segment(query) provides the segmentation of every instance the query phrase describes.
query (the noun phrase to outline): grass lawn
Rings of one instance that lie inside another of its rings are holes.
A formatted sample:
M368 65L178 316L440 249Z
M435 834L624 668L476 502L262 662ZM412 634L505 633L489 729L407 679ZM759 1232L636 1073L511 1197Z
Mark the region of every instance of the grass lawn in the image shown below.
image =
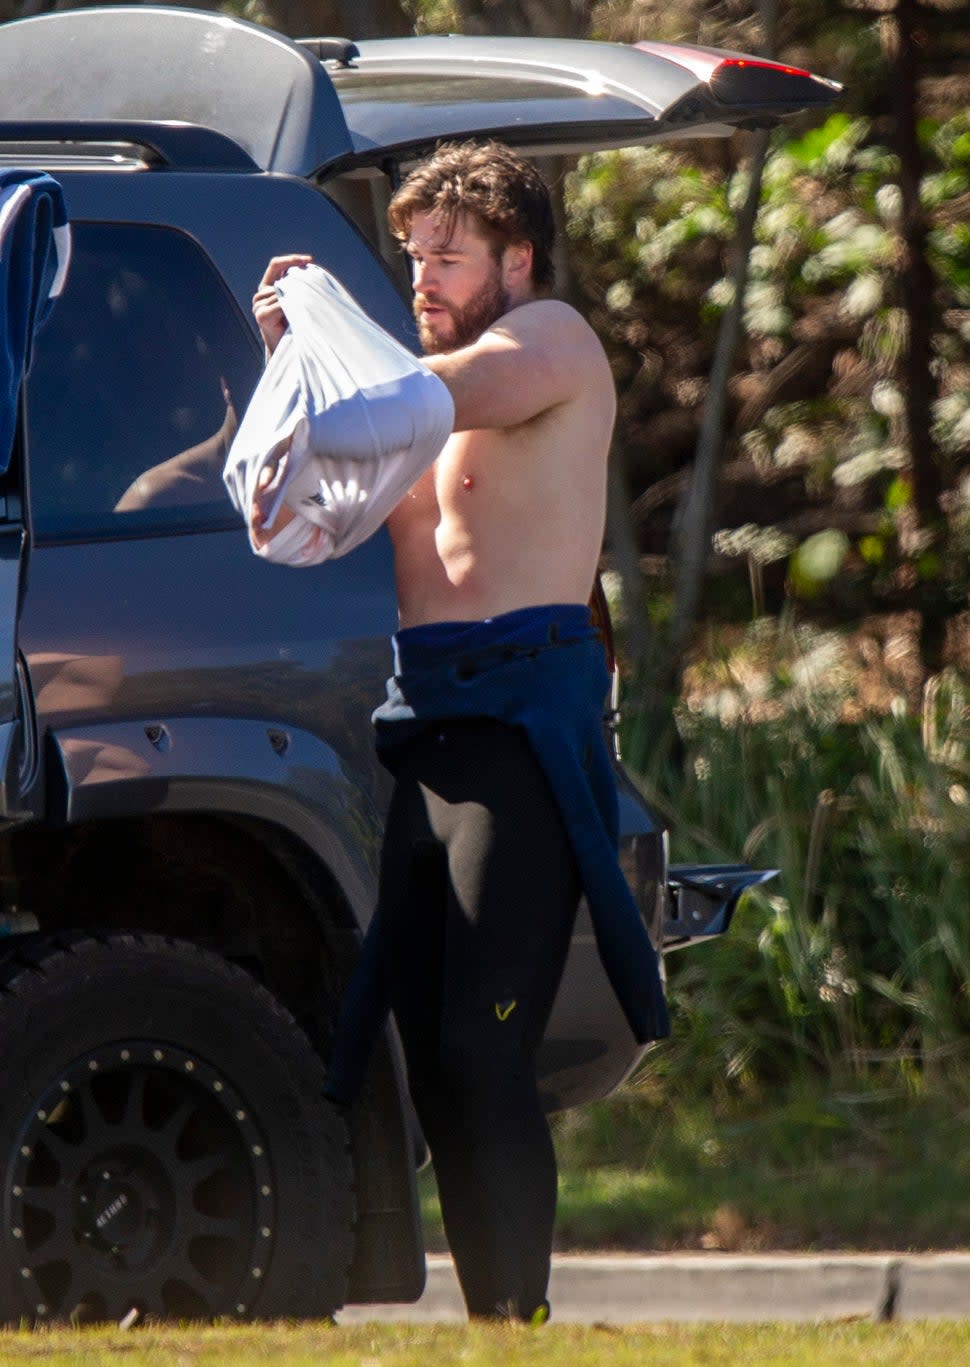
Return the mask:
M970 1359L970 1323L907 1323L883 1326L860 1322L825 1326L657 1326L617 1329L551 1325L538 1331L520 1327L371 1325L349 1328L320 1325L275 1325L254 1327L112 1330L91 1329L0 1332L0 1363L41 1363L46 1367L241 1367L434 1367L460 1363L462 1367L504 1367L518 1363L544 1367L721 1367L749 1361L771 1367L888 1367L948 1365Z
M956 1250L970 1248L970 1153L965 1140L970 1117L965 1101L907 1101L896 1095L833 1096L823 1091L777 1096L758 1105L715 1108L627 1087L603 1103L557 1117L554 1125L560 1168L557 1246L560 1251L613 1249L646 1252L706 1249L743 1252L772 1251ZM433 1174L426 1168L419 1181L428 1248L438 1252L445 1247Z
M876 1172L848 1172L833 1169L815 1174L813 1182L798 1174L786 1182L781 1174L770 1181L764 1174L727 1172L698 1179L665 1171L642 1171L619 1166L561 1173L555 1247L561 1252L619 1250L644 1253L707 1250L734 1252L805 1251L957 1251L970 1247L970 1190L956 1184L952 1170L913 1171L888 1178ZM421 1174L422 1206L427 1247L436 1253L446 1250L436 1190L431 1174Z

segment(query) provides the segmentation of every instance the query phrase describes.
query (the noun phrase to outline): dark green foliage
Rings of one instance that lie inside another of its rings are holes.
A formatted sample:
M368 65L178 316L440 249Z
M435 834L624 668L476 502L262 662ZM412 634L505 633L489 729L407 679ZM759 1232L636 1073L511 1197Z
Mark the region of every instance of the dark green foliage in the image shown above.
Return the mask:
M835 633L801 632L779 639L765 622L721 662L695 671L679 719L682 759L658 771L634 710L628 721L626 761L646 774L645 787L672 814L672 857L683 861L745 858L758 866L780 868L780 878L745 899L727 936L710 947L684 951L669 960L675 1034L664 1065L712 1093L758 1091L824 1079L921 1087L964 1070L970 1039L970 920L966 913L970 871L970 795L966 786L970 754L970 709L967 692L954 674L939 676L925 690L922 712L912 716L901 697L888 715L851 723L840 720L857 683L845 645Z

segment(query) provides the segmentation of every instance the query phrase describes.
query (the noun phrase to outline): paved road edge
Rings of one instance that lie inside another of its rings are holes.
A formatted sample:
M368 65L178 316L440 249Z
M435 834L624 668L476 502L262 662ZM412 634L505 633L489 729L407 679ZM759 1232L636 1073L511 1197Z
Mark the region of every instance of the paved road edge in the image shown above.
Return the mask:
M910 1254L889 1252L877 1254L807 1254L559 1255L554 1258L550 1293L555 1321L565 1323L705 1322L818 1321L866 1318L878 1320L970 1317L970 1253ZM446 1255L428 1256L428 1285L421 1300L412 1305L348 1307L337 1317L342 1324L370 1321L453 1322L466 1318L451 1261Z

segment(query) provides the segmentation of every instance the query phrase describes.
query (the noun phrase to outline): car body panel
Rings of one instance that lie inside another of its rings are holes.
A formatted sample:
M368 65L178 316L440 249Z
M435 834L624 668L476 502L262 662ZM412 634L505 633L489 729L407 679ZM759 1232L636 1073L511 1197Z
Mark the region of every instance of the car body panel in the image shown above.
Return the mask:
M725 933L729 927L740 898L744 892L777 876L778 870L753 870L748 865L672 865L669 870L670 893L663 928L663 938L666 951L711 939Z
M16 629L21 563L24 545L24 533L20 526L0 528L0 724L15 720L17 713L16 652Z
M328 198L307 182L292 176L191 173L167 169L163 175L150 170L73 170L65 165L53 172L63 187L69 216L74 221L96 220L165 225L189 234L216 264L256 340L259 336L250 312L251 296L269 257L282 251L284 242L297 243L343 282L365 311L412 350L418 349L417 335L410 310L384 263L366 248L358 230Z
M49 820L72 823L129 816L132 812L203 812L253 817L279 826L301 840L334 876L359 926L368 922L374 901L382 825L375 797L360 784L361 774L318 736L293 725L275 724L264 715L258 720L217 716L170 716L150 712L142 718L54 729L47 736L51 757L47 811Z
M305 49L269 29L216 13L160 5L77 9L15 21L0 27L0 56L7 74L0 86L0 119L178 121L216 130L238 143L261 169L304 175L352 150L340 108L322 65Z
M436 139L490 135L534 153L575 153L656 140L670 135L723 136L754 114L771 121L810 105L831 103L839 87L810 74L736 54L721 54L733 66L729 103L715 97L716 81L726 88L717 53L705 48L700 64L684 62L689 49L658 43L635 45L563 39L447 36L362 41L353 64L331 70L358 159L391 153L406 161L422 154Z

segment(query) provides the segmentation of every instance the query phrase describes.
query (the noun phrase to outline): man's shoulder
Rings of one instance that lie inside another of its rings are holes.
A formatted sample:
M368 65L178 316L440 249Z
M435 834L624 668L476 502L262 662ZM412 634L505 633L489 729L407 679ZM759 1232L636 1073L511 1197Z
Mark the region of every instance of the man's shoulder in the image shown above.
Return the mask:
M572 306L561 300L549 297L541 297L528 300L513 306L492 325L493 329L508 330L539 327L547 327L551 324L570 329L591 331L583 316Z
M601 355L603 348L598 336L579 312L569 304L555 298L539 298L524 302L512 308L493 324L489 331L499 335L503 334L516 340L533 343L538 342L547 350L578 350Z

